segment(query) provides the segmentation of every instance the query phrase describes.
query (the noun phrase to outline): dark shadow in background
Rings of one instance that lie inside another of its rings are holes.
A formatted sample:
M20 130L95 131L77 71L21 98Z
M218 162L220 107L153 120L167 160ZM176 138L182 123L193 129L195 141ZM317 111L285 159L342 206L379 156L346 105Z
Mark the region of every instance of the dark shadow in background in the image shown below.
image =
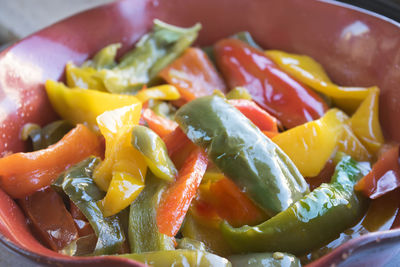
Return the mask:
M337 0L340 2L346 3L360 7L380 14L400 22L400 0Z

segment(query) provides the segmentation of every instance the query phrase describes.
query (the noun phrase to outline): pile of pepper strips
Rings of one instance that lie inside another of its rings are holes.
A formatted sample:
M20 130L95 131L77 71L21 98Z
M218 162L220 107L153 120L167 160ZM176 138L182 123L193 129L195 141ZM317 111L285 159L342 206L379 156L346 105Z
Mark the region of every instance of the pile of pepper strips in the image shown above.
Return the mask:
M241 266L250 259L254 262L269 261L278 264L287 261L294 266L301 264L293 255L302 256L334 240L340 233L358 223L368 208L368 201L394 192L400 184L397 145L385 146L378 118L379 88L345 87L337 86L330 80L321 66L310 57L272 50L264 52L246 32L219 41L213 46L202 49L190 47L202 27L180 28L155 20L153 30L141 38L134 48L116 61L119 44L108 45L79 67L70 62L66 67L66 84L47 80L45 88L50 102L63 121L54 122L42 128L34 124L25 125L21 137L32 141L33 152L13 154L0 159L0 187L18 201L28 218L33 231L42 243L52 249L68 255L97 255L118 254L150 264L167 265L185 260L192 264L221 266L230 264L223 256L227 257L234 265ZM400 223L398 214L393 227ZM375 163L371 171L369 163Z

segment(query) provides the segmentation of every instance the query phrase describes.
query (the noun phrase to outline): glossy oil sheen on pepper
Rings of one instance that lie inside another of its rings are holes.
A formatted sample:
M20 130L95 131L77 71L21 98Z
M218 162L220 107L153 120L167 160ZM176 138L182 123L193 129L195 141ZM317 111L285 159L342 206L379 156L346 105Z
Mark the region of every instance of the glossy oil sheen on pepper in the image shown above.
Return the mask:
M196 144L206 148L210 159L254 201L270 215L273 215L284 210L301 198L308 192L308 186L296 167L286 154L235 108L220 97L215 95L195 99L181 108L176 115L176 119L181 128L185 131L187 136Z

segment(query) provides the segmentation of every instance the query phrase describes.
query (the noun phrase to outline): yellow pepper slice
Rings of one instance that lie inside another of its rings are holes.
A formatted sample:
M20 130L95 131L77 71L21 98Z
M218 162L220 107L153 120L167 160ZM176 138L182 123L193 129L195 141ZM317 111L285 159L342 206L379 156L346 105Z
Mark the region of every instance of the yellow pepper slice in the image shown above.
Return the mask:
M344 113L337 109L331 109L320 119L295 127L272 138L272 141L276 143L290 158L298 168L302 175L312 177L318 175L335 150L343 132L343 122L346 118Z
M160 85L162 86L157 86L141 90L135 95L136 98L143 103L146 102L151 99L158 100L176 100L180 98L180 96L179 92L176 88L175 86L169 85Z
M103 68L113 68L116 64L115 60L117 51L121 46L121 43L111 44L107 46L102 49L94 56L92 60L85 61L80 68L71 63L66 64L66 79L68 87L78 87L88 89L103 91L107 91L102 80L99 76L98 71Z
M295 127L272 138L272 140L286 152L304 176L311 177L317 176L332 155L337 150L345 153L349 155L353 158L359 161L369 161L373 157L356 136L352 130L349 117L343 112L337 109L331 109L320 119Z
M101 79L96 76L97 70L92 67L78 67L71 63L66 64L66 84L72 88L77 87L85 89L89 89L101 91L107 91Z
M364 145L370 152L375 154L377 152L384 142L384 139L379 121L379 87L373 87L365 100L361 104L357 110L353 115L350 120L351 126L353 130L356 135Z
M72 89L67 87L62 83L48 80L45 85L47 94L52 105L56 112L64 119L69 121L74 124L82 123L89 127L91 130L98 131L96 120L96 117L106 111L133 104L141 108L141 105L138 99L134 96L113 94L92 90L77 88Z
M351 156L354 159L358 161L369 161L372 159L372 155L369 152L361 142L356 136L352 130L349 124L349 120L346 120L346 124L342 126L344 127L342 136L339 141L338 146L338 150L346 154Z
M103 212L105 216L110 216L117 213L128 206L139 194L143 190L147 167L144 159L140 152L135 149L131 144L131 133L133 126L138 124L141 110L141 104L136 104L105 112L96 118L101 132L105 138L106 142L105 160L95 169L93 177L96 183L102 190L107 191L105 198L101 201Z
M96 54L93 58L92 60L89 60L83 63L82 67L88 67L86 66L92 67L98 70L100 69L107 68L112 68L116 66L117 65L116 60L117 51L121 48L121 44L119 43L115 43L107 46L103 48L98 52Z
M356 87L346 87L335 85L329 78L320 64L310 57L304 55L292 54L276 50L266 51L266 55L274 61L278 66L298 80L309 86L315 90L332 98L336 106L348 112L352 113L368 95L371 89L372 88Z
M123 172L119 172L115 171L113 177L107 191L107 193L103 200L101 201L101 205L104 216L108 217L118 213L122 210L129 206L139 195L144 188L145 184L144 177L140 176L136 177L132 175Z

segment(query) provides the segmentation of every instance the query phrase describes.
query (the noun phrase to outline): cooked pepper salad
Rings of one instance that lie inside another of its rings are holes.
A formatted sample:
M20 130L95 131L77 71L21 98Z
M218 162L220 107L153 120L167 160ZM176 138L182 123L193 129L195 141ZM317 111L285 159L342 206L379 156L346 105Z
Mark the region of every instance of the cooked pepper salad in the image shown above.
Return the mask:
M33 152L11 154L0 159L0 184L2 189L15 199L25 213L33 233L43 245L60 253L74 256L95 255L117 255L157 266L298 266L310 262L352 238L375 230L385 230L399 226L400 186L399 145L385 143L379 122L379 87L345 87L334 84L319 63L310 57L273 50L264 51L245 31L218 41L213 45L205 48L191 47L201 28L200 23L188 28L181 28L155 20L153 30L142 37L133 49L117 60L117 54L120 44L111 44L102 49L91 59L78 66L71 62L66 65L66 83L48 80L45 85L49 100L61 119L43 127L30 123L22 129L21 138L31 142Z

